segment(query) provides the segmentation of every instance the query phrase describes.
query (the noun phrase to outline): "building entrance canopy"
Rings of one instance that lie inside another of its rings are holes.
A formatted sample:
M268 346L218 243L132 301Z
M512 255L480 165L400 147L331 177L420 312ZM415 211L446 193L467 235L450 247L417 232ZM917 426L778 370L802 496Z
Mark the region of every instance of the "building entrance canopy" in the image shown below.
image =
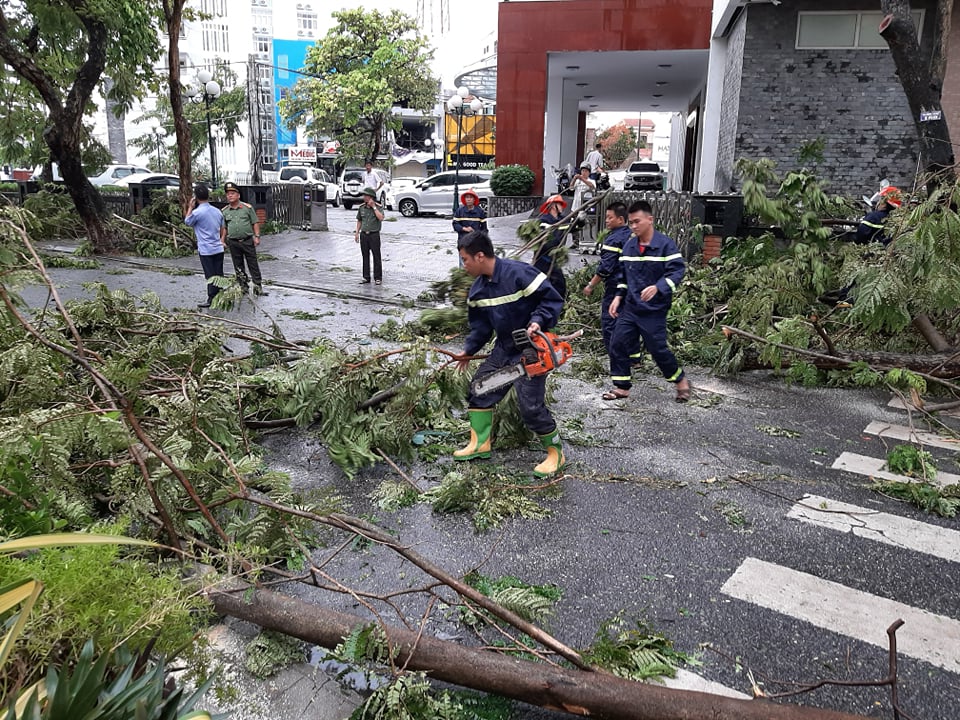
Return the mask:
M548 62L548 83L551 93L561 79L563 94L576 100L578 110L583 112L610 111L629 113L660 111L675 111L686 113L692 100L704 85L707 75L709 50L656 50L589 52L550 52ZM568 106L566 97L562 104Z

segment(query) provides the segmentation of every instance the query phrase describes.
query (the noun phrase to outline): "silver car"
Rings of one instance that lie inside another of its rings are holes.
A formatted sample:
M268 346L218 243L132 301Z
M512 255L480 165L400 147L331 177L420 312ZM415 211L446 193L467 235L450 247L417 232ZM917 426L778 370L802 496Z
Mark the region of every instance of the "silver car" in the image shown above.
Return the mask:
M435 213L452 214L454 207L454 191L456 174L453 170L437 174L420 181L412 187L395 193L396 207L404 217L413 217L425 213ZM474 191L480 199L479 204L486 209L489 198L494 195L489 183L493 171L483 170L460 170L457 191L460 194L469 189Z

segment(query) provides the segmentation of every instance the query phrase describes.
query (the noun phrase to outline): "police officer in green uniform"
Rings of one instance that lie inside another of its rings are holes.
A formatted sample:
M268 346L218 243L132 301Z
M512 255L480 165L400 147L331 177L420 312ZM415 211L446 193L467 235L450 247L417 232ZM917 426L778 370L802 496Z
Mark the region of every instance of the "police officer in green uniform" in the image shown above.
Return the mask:
M221 232L231 256L237 279L244 293L248 290L248 280L247 269L252 280L254 295L268 295L262 289L262 278L257 256L256 248L260 243L260 222L251 205L240 201L239 188L232 182L226 182L224 189L229 206L222 208L224 223Z

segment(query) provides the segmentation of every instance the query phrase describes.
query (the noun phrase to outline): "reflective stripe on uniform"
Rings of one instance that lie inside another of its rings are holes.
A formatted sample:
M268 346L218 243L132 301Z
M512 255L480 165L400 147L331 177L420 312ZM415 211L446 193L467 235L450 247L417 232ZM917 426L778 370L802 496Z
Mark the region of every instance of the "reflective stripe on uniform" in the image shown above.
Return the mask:
M614 246L601 245L601 250L609 251L614 252L620 254L622 253L622 248Z
M665 277L665 282L670 286L671 290L675 290L676 289L676 285L675 284L669 277Z
M863 220L862 219L861 224L875 229L884 229L884 225L882 224L877 224L869 222Z
M611 376L612 381L631 382L633 378L628 375L626 376Z
M680 377L683 373L683 369L678 369L674 374L666 379L669 382L677 382Z
M680 258L683 256L679 253L668 255L669 256L648 256L644 255L638 256L621 256L621 262L665 262Z
M534 279L526 288L511 294L497 297L474 300L467 300L468 307L493 307L508 304L530 296L538 289L547 278L543 273L539 273Z

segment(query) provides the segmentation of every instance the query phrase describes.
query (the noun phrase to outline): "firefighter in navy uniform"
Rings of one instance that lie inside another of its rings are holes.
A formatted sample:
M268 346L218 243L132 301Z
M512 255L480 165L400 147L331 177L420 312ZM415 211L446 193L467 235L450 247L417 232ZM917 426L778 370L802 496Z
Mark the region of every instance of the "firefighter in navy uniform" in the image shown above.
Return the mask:
M902 195L896 187L889 186L880 191L880 198L875 209L863 217L858 226L854 242L858 244L867 244L873 242L880 242L886 246L892 240L885 234L885 224L888 216L892 210L900 207L902 203Z
M667 315L672 304L673 294L685 274L685 262L675 242L655 229L652 208L646 201L637 201L630 206L628 216L629 227L633 234L624 244L620 259L620 280L616 294L608 311L616 320L611 343L611 377L614 388L602 395L605 400L628 398L632 384L630 356L639 336L667 381L676 384L676 402L687 402L690 397L690 384L667 343Z
M560 294L562 298L566 298L566 281L563 273L551 252L560 246L573 219L569 215L564 213L568 203L558 193L547 198L539 208L539 219L542 231L554 225L552 235L534 252L533 265L547 276L554 287Z
M632 234L627 224L628 214L626 205L618 201L608 206L605 212L605 224L608 232L600 248L600 260L594 275L583 289L583 294L588 297L592 294L594 287L602 281L604 285L604 293L601 303L601 326L603 343L606 351L610 354L612 335L617 320L609 314L610 304L616 295L620 272L620 258L623 247ZM632 362L638 362L641 352L639 342L631 356Z
M558 322L563 306L563 299L544 274L526 263L506 258L496 257L491 239L485 231L474 231L458 239L458 251L466 272L475 279L468 294L468 319L470 330L458 359L460 370L466 370L470 357L480 351L493 335L497 336L492 350L476 372L475 378L521 362L521 352L513 341L513 331L524 328L528 335L551 328ZM557 425L545 401L546 374L534 377L521 377L511 383L481 395L469 392L468 408L471 429L469 445L454 452L454 458L461 461L490 457L493 407L514 387L521 416L526 427L538 436L547 456L533 471L537 477L548 477L564 469L565 459Z
M473 189L469 189L460 195L460 205L454 214L453 223L453 228L459 238L474 230L486 230L486 213L480 205L480 198Z

